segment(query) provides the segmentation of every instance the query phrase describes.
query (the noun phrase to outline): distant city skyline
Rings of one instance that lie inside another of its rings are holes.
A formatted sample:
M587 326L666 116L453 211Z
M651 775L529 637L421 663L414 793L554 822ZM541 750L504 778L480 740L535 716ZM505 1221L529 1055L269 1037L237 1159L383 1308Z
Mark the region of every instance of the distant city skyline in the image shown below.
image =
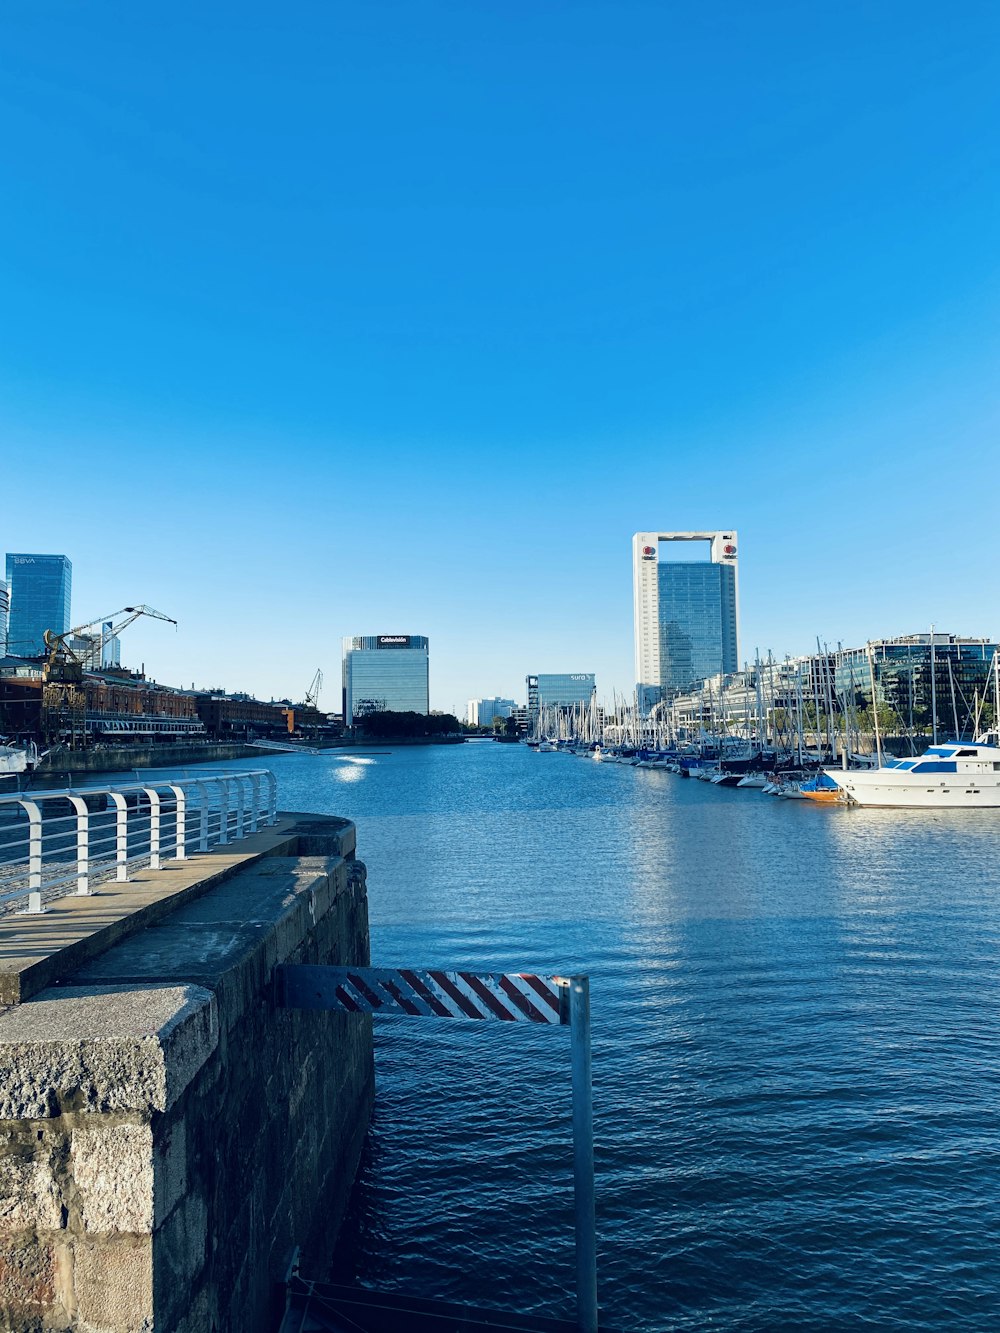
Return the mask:
M74 623L143 602L178 620L176 630L140 620L123 635L122 658L165 681L301 697L317 669L337 680L342 637L363 626L418 624L433 642L430 706L460 713L476 694L521 698L527 671L594 670L601 699L631 694L634 682L629 538L635 531L735 523L741 540L741 655L795 653L930 627L996 638L993 535L978 498L1000 494L995 148L997 10L892 3L843 9L681 5L596 4L576 10L467 7L298 6L285 13L175 3L155 28L141 9L88 11L59 1L6 14L0 62L5 208L0 215L2 538L6 551L65 550L74 561Z

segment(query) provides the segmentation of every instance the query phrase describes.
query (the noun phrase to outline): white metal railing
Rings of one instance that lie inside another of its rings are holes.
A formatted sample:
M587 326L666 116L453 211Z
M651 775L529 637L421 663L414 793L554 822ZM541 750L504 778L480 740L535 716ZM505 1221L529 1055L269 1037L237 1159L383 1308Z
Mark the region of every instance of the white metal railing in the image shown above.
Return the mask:
M154 778L114 786L26 792L0 797L0 913L13 911L42 912L47 901L71 892L88 896L96 884L111 879L126 882L134 868L161 869L165 858L180 861L214 846L227 845L257 831L261 824L276 823L277 781L269 770L248 770L206 775L193 779Z

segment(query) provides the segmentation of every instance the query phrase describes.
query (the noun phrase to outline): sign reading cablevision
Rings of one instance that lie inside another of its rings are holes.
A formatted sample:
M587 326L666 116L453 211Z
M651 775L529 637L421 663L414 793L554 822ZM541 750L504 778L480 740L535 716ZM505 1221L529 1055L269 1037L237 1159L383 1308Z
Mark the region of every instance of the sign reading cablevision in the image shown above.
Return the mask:
M379 648L409 648L411 645L411 636L407 635L398 635L392 636L380 635L378 638L378 644Z

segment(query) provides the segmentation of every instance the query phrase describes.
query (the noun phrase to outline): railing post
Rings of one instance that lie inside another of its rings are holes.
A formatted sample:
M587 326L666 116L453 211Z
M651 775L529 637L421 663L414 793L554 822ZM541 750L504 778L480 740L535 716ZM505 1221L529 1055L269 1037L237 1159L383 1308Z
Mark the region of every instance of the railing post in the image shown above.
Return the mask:
M242 778L238 776L233 778L236 794L236 826L235 835L237 841L244 836L245 796L245 790Z
M186 860L186 793L182 786L174 784L169 784L169 789L174 793L176 801L175 818L175 856L177 860Z
M256 833L258 828L258 818L260 799L260 777L258 773L253 772L249 774L251 790L250 827L250 833Z
M70 794L66 797L76 812L77 839L77 894L83 896L89 895L89 810L83 797Z
M22 799L18 802L27 812L29 820L29 890L36 891L41 890L42 834L42 821L41 810L37 802L27 799Z
M197 781L200 797L199 820L199 852L207 852L209 845L209 797L208 784L203 781Z
M160 798L158 791L152 787L144 787L143 790L150 801L150 868L156 870L161 869L160 844L160 837L161 833Z
M220 845L225 845L229 842L228 831L229 805L228 792L228 779L219 777L220 799L220 836L219 841Z
M268 787L268 805L267 824L272 825L277 822L277 781L273 773L269 770L264 770L263 775Z
M116 881L121 882L126 882L128 877L127 870L127 843L128 811L126 798L121 792L107 792L107 800L114 805L116 813Z
M598 1333L596 1240L590 1024L589 977L580 975L570 978L570 1036L572 1069L574 1164L574 1185L578 1322L580 1333Z

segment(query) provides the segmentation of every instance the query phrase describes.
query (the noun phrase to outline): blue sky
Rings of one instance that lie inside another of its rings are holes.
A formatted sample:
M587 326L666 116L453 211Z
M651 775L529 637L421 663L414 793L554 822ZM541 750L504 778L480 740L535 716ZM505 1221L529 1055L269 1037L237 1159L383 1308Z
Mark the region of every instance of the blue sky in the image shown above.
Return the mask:
M743 648L789 652L927 627L997 634L998 363L1000 10L992 4L851 3L462 3L74 5L14 0L0 22L0 293L0 546L70 554L74 562L74 619L144 600L178 619L179 629L139 622L125 633L124 658L164 680L300 695L320 665L334 704L342 634L410 631L431 636L433 706L454 708L476 693L521 696L527 671L596 670L601 694L632 688L630 536L634 530L736 527L740 533Z

